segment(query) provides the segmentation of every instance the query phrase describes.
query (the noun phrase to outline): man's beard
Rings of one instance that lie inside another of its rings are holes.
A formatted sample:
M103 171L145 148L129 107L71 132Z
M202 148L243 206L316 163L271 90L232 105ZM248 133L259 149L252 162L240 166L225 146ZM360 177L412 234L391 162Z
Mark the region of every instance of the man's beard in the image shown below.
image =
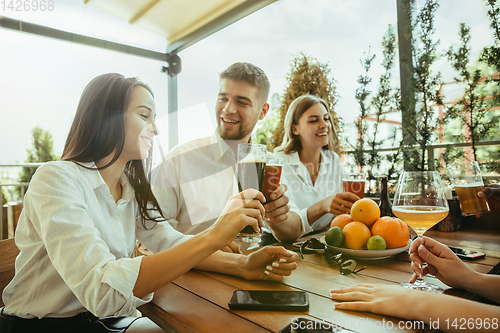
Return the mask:
M230 133L227 131L222 132L221 130L221 126L219 126L218 129L219 134L222 139L225 140L241 140L246 136L249 134L251 134L251 132L245 131L240 127L237 132L233 133ZM221 122L223 121L221 120L220 120Z

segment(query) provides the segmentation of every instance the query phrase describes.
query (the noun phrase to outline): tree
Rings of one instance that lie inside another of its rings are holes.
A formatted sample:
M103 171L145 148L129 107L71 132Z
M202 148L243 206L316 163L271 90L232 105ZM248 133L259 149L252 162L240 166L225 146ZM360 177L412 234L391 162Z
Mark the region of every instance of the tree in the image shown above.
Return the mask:
M337 116L334 110L339 98L336 91L335 81L329 77L331 71L328 65L321 63L316 59L308 56L303 53L301 53L293 59L291 63L291 68L287 78L287 85L282 103L277 112L279 116L279 122L274 132L271 142L268 142L268 150L272 150L281 144L284 134L284 121L287 110L293 100L305 94L309 94L317 96L325 100L329 106L330 116L338 136L341 137L341 127L340 120ZM340 153L340 145L337 145L336 153Z
M53 146L53 141L52 136L49 131L44 131L41 127L37 126L32 130L32 149L27 149L28 158L24 161L27 163L38 163L51 161L59 159L54 153ZM30 167L23 167L19 175L19 181L29 183L32 177L36 170L36 168Z
M435 116L431 104L442 105L442 99L439 92L439 86L441 82L441 76L439 72L434 74L432 68L433 63L437 60L437 47L439 40L434 42L431 36L435 33L434 22L434 16L436 11L439 6L437 0L427 0L412 24L412 30L417 32L418 38L411 36L412 50L412 60L414 71L414 75L410 79L410 83L414 89L416 102L416 118L410 122L409 126L402 128L403 136L411 136L418 147L411 146L406 143L403 152L408 171L413 171L434 169L434 161L430 161L427 150L428 146L436 139L435 131L439 123ZM411 6L415 6L415 1L411 1ZM402 101L403 105L407 101Z
M494 68L496 72L500 72L500 8L497 2L499 0L486 0L489 7L487 14L490 21L490 27L493 29L494 45L484 48L481 54L480 59L482 62ZM500 78L496 77L492 79L500 86Z
M359 87L356 91L355 97L359 104L360 113L355 124L358 130L358 139L353 153L355 161L366 173L368 180L376 180L379 176L382 159L379 149L381 148L384 139L381 139L380 130L380 126L385 119L387 113L398 108L399 104L400 96L399 90L396 90L391 87L391 72L393 68L396 54L397 42L393 27L389 25L387 32L382 38L383 56L382 64L384 71L379 79L377 90L373 98L369 98L372 92L368 89L372 79L367 75L375 58L375 56L369 50L365 58L359 61L364 68L364 74L358 76ZM397 151L386 156L386 160L390 163L389 172L389 176L394 177L401 150ZM396 147L400 145L397 141L396 131L389 138ZM370 119L374 121L371 129L369 131L366 121Z
M383 53L383 59L382 64L384 71L379 79L378 90L371 102L372 107L375 112L375 120L372 137L368 140L369 151L367 163L370 167L368 170L368 179L376 179L381 165L381 157L378 151L381 147L383 141L380 137L379 128L383 120L385 120L385 115L390 111L397 109L399 96L399 91L395 91L391 86L391 74L394 64L396 53L397 42L393 27L389 25L387 32L382 41ZM391 155L390 162L397 163L396 155ZM395 133L393 133L395 139Z
M364 59L360 59L360 62L364 70L364 74L358 76L357 83L358 81L359 86L356 90L355 95L355 99L358 101L360 113L357 120L355 121L355 125L358 131L358 138L355 146L353 146L354 150L353 156L356 163L360 168L364 170L366 163L366 155L365 151L366 147L365 143L368 132L368 128L365 121L368 116L370 106L369 105L369 97L371 93L369 86L372 80L368 73L374 60L377 56L371 53L370 48Z
M498 116L490 120L489 113L488 103L485 98L484 85L484 79L480 69L470 69L470 49L469 45L470 37L470 28L463 23L460 23L460 34L461 46L455 51L451 46L446 54L454 69L459 73L455 80L460 82L464 82L466 86L463 97L454 106L447 108L447 118L454 119L458 119L467 131L461 137L463 141L471 143L472 147L473 160L478 162L477 149L476 144L486 138L495 131L498 130Z
M500 72L500 8L497 0L487 0L487 4L489 7L487 14L490 21L490 27L493 29L494 45L484 48L480 57L480 61L492 68L496 73ZM497 74L497 76L490 77L487 81L495 83L498 88L492 94L492 106L496 106L500 105L500 82L500 78ZM490 169L500 173L500 162L498 149L495 150L490 152L491 160L489 161Z

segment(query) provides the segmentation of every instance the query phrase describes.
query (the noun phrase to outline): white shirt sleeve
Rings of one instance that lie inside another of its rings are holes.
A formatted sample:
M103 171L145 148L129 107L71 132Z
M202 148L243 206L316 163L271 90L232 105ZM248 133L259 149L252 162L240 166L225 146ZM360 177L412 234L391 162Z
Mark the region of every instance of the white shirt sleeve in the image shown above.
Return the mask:
M130 314L134 309L150 300L152 295L139 299L133 295L133 289L138 276L141 261L142 257L117 259L110 251L106 242L101 238L100 233L89 216L89 208L82 178L76 177L63 168L44 166L37 173L30 184L29 199L25 203L31 206L28 210L34 213L29 217L45 248L51 263L66 285L86 309L98 316ZM40 270L40 274L44 274L44 270Z
M185 235L174 229L170 223L166 221L157 223L149 221L144 226L140 217L137 220L136 232L138 240L151 252L156 253L166 250L179 244L195 236L193 235Z
M176 219L180 212L181 200L181 196L179 180L178 169L173 156L174 152L170 152L161 164L154 169L152 173L151 187L154 195L156 198L164 216L174 229L178 229L179 221Z

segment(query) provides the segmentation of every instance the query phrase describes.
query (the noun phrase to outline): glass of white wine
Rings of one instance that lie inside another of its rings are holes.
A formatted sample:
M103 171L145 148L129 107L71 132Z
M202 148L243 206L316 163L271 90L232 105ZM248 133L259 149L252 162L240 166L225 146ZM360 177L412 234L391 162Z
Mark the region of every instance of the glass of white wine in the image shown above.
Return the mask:
M396 190L392 208L395 215L402 220L417 233L419 238L430 228L442 220L448 215L449 209L440 175L437 171L425 171L409 172L405 171L400 176ZM400 285L402 285L409 288L433 292L442 293L444 289L428 283L421 276L412 284L407 282Z

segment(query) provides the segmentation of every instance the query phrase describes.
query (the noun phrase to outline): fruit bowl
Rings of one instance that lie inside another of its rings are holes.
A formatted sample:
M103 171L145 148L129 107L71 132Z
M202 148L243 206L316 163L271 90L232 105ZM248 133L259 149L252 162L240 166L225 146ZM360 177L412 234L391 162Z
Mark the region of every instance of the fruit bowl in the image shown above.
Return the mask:
M381 250L353 250L345 248L331 246L326 244L324 236L320 238L321 242L327 245L327 247L338 252L340 252L349 257L366 260L372 260L385 259L397 254L404 252L408 250L411 244L411 240L409 240L406 246L401 248Z

